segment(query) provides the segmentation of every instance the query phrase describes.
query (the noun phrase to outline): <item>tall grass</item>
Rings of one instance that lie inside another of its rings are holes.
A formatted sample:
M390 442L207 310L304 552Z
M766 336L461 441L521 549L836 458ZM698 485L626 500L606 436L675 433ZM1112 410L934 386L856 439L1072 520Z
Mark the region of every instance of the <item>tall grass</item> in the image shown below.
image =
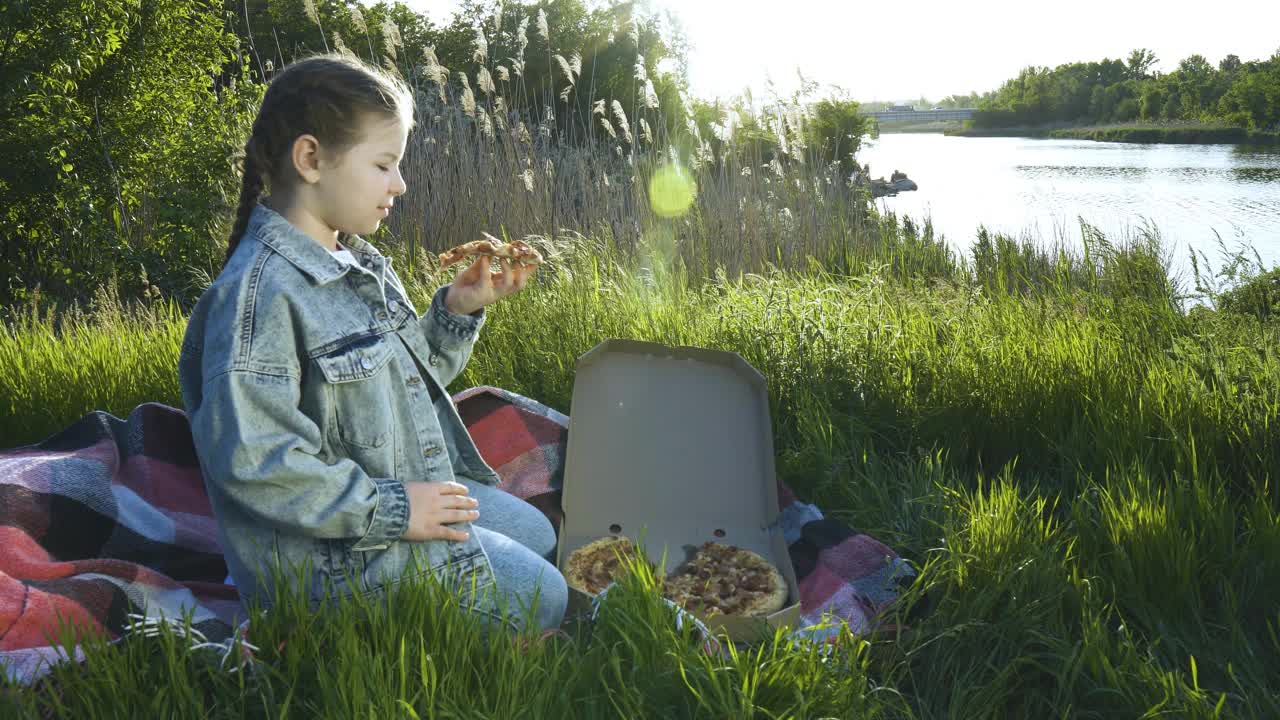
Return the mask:
M569 231L604 239L630 255L646 240L664 243L694 277L706 276L721 264L730 275L761 271L768 264L802 268L808 254L844 269L859 271L884 243L880 224L834 166L813 167L795 162L745 161L731 154L718 163L677 152L677 145L638 144L636 148L592 138L573 146L563 141L560 128L548 120L529 127L514 113L499 126L475 121L456 105L442 105L434 94L419 93L423 126L413 135L404 165L409 188L389 229L396 245L436 251L479 236L482 231L519 237L532 234L554 238ZM674 167L694 186L691 207L670 218L653 210L652 185L662 169Z
M124 302L112 282L101 287L88 307L55 312L37 302L13 314L11 322L0 324L0 390L0 447L10 447L39 440L68 425L68 420L98 408L122 417L141 402L156 401L182 407L175 362L185 328L185 314L172 302L160 299L148 304Z
M807 143L810 110L802 101L777 99L759 108L748 100L721 110L710 126L694 120L689 97L669 97L664 107L655 93L640 45L634 47L635 73L631 87L581 84L582 58L555 55L558 87L531 86L520 70L528 42L521 24L515 58L494 58L479 44L474 72L443 67L429 51L423 64L399 68L415 91L417 122L403 163L409 189L388 224L386 245L404 251L411 266L430 261L429 253L490 233L515 237L581 235L607 241L622 257L633 258L645 245L662 247L666 262L680 264L694 283L722 268L730 277L774 267L803 270L814 259L837 272L858 273L891 256L902 273L946 274L955 270L954 253L938 238L877 218L864 189L852 187L840 168L843 159Z
M1183 311L1150 276L1151 254L1114 247L1037 270L1026 263L995 263L990 273L963 266L928 283L898 275L886 261L857 276L772 269L731 278L724 270L698 280L645 237L629 257L608 239L564 235L540 239L559 253L526 291L495 307L471 362L453 390L482 383L503 386L568 412L576 357L609 336L736 350L768 377L779 475L830 514L891 544L921 569L891 618L902 633L865 644L849 639L832 657L774 642L727 660L696 655L639 599L592 633L517 658L502 647L479 649L464 618L438 615L439 597L400 613L414 622L316 617L304 632L277 618L261 622L251 641L267 649L292 636L282 656L267 650L268 680L203 671L200 659L170 652L147 664L156 642L131 641L101 655L106 661L59 670L46 693L9 696L51 709L54 698L103 713L149 699L156 709L214 707L216 713L285 716L374 712L446 716L528 711L530 717L1155 717L1276 717L1280 710L1280 615L1273 600L1280 581L1280 517L1272 471L1280 457L1274 421L1280 408L1277 326L1231 312ZM179 404L173 375L183 318L176 311L159 309L68 319L59 330L35 315L0 334L0 396L3 445L34 440L94 408L125 410L144 399ZM418 266L409 290L420 308L446 277Z
M185 622L179 621L152 640L132 635L115 645L98 638L88 641L86 668L62 667L31 692L8 688L0 703L10 715L98 718L134 717L479 718L558 718L791 717L884 717L886 708L903 703L892 694L878 692L868 679L868 643L845 632L826 648L777 636L754 651L723 656L706 652L689 624L677 630L667 606L658 601L651 579L631 578L613 590L589 630L540 640L529 634L490 633L464 614L455 597L421 576L392 587L385 602L356 597L320 615L308 611L303 593L284 594L273 614L254 613L247 641L256 649L252 663L237 653L225 658L218 648L191 649Z

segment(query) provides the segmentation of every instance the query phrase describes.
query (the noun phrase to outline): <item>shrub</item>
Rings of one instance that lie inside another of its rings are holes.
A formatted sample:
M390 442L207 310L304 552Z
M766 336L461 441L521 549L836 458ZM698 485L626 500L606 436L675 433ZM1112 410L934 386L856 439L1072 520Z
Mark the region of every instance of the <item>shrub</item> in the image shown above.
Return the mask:
M259 89L234 73L237 40L222 27L221 4L204 0L107 0L88 4L77 0L42 0L2 6L3 23L16 39L6 56L0 97L0 200L6 237L0 246L0 307L27 300L31 288L40 286L46 296L83 300L110 272L144 263L150 270L151 280L169 293L183 293L201 271L208 273L218 254L208 247L211 230L221 220L234 177L229 161L246 134Z

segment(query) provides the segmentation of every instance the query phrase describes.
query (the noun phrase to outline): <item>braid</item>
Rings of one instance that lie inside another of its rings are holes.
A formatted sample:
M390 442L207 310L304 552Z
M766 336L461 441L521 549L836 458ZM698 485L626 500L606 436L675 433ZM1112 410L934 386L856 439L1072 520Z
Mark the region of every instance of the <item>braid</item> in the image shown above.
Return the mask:
M248 222L253 209L264 188L264 183L262 174L254 157L254 141L251 137L246 146L246 153L243 165L243 179L235 223L229 239L225 262L229 261L247 228Z

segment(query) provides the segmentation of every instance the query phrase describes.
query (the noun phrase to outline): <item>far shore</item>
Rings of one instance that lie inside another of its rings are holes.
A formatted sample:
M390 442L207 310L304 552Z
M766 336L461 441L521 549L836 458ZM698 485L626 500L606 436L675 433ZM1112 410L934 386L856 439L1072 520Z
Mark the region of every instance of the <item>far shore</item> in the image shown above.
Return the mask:
M927 122L878 122L878 129L881 134L906 133L936 133L953 134L953 131L963 130L963 121L957 120L935 120Z
M1110 142L1197 144L1222 144L1280 146L1280 132L1262 132L1239 127L1198 124L1159 125L1153 124L1112 124L1081 126L1032 126L989 128L955 127L942 130L944 134L960 137L1020 137L1091 140Z

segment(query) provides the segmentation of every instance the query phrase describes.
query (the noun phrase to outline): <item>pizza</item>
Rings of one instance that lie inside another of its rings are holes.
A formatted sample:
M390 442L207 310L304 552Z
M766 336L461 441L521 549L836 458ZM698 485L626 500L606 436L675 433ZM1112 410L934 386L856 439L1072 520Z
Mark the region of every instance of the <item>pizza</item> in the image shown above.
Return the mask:
M762 616L776 612L785 606L789 592L785 579L779 570L765 558L751 551L728 544L708 542L702 545L687 564L665 579L664 595L685 610L704 616L718 614L744 616Z
M706 542L698 549L690 561L663 579L663 595L684 610L706 617L710 615L759 616L769 615L785 607L789 594L785 578L775 566L757 553L728 544ZM564 567L564 577L569 586L590 595L596 595L628 572L623 560L634 558L638 548L629 538L608 535L571 552Z
M592 542L572 552L569 556L564 569L564 577L569 586L587 594L596 595L615 580L624 576L627 571L621 559L625 557L634 557L636 550L635 544L629 538L617 536L608 536Z
M516 240L506 244L484 232L484 239L462 243L438 255L441 270L474 256L484 256L511 260L523 264L539 265L544 260L537 250L522 240Z

